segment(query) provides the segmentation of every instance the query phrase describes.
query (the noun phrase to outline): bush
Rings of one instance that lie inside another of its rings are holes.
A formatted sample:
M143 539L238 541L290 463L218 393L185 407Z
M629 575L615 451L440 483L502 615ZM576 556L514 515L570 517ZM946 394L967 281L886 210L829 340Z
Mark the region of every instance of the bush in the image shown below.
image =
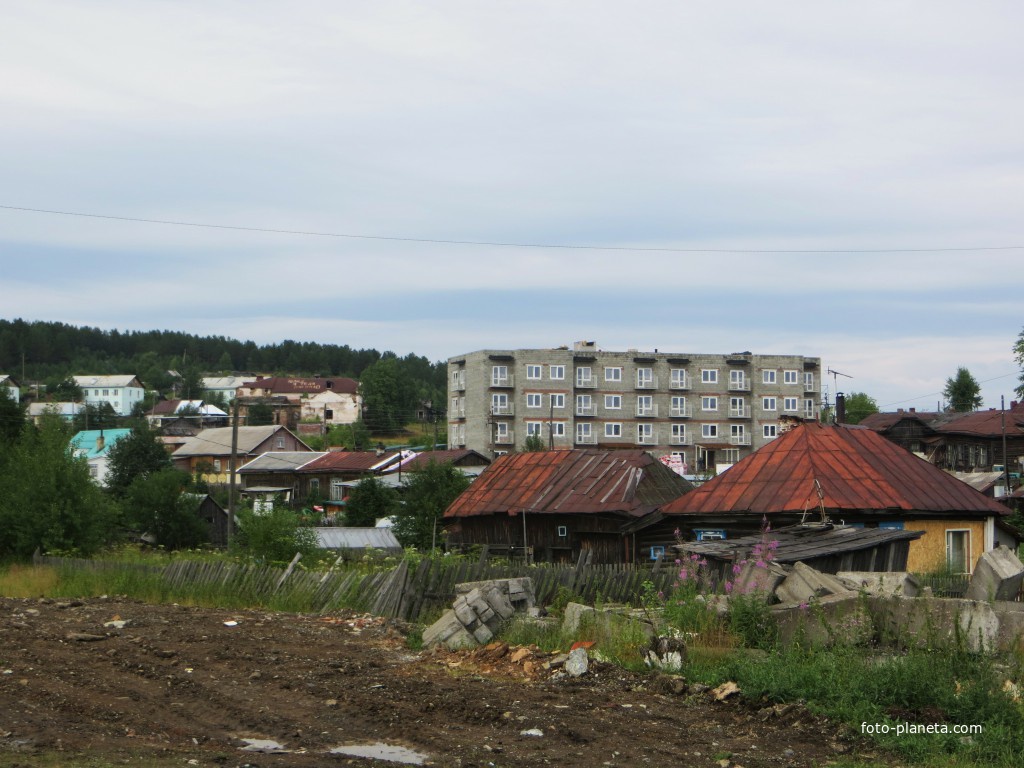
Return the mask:
M256 513L245 506L238 510L239 529L231 544L239 553L261 563L272 564L284 564L290 562L297 552L317 560L321 554L315 531L311 528L302 526L297 514L281 505L275 505L272 510L264 513Z

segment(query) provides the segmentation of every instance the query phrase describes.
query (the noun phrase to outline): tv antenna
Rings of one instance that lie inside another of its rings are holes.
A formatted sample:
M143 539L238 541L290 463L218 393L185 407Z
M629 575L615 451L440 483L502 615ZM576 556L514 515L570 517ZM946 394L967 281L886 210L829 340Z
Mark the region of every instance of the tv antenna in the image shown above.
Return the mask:
M847 378L853 378L852 376L844 373L842 373L830 368L827 368L827 374L833 376L834 384L834 389L837 394L838 390L837 376L843 376Z

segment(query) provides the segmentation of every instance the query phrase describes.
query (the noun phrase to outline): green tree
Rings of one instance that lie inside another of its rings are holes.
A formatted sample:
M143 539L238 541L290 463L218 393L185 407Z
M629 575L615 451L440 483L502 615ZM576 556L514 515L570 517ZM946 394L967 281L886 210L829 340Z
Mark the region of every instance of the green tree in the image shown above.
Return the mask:
M4 446L0 453L0 556L28 557L37 549L73 551L88 555L115 537L119 518L118 509L91 479L87 462L72 455L67 428L58 416L45 416L38 427L31 426L24 429L16 443Z
M246 425L251 426L261 426L272 425L274 422L274 412L272 407L264 401L260 400L249 405L247 411Z
M303 526L298 516L282 504L275 504L270 511L257 513L247 507L240 508L237 514L239 525L232 544L235 549L262 563L287 563L299 552L305 557L314 557L319 554L317 535L312 528Z
M25 423L24 411L21 405L15 401L7 386L0 386L0 440L9 443L15 441L20 435Z
M871 414L879 412L879 409L876 400L867 394L860 392L851 392L846 398L846 404L845 408L846 416L846 423L851 424L857 424L866 417Z
M208 541L208 529L198 513L202 495L188 492L191 480L187 473L171 468L165 468L152 473L138 476L127 489L124 507L128 520L142 532L152 535L158 544L170 549L190 548Z
M72 420L74 431L118 428L120 419L110 402L103 402L97 405L85 404L79 409Z
M404 489L402 502L398 509L393 531L403 546L411 546L421 549L429 549L439 543L441 519L445 510L470 485L470 480L460 471L450 463L441 463L430 461L424 469L412 471Z
M197 366L190 365L182 370L181 377L178 387L179 398L186 400L200 399L203 395L204 389L202 374Z
M345 512L345 522L347 526L366 527L373 527L376 523L377 519L389 516L395 512L398 501L398 494L395 489L387 485L377 477L366 477L354 486L346 503Z
M327 446L341 446L347 450L358 451L366 449L370 446L372 439L371 433L362 420L358 420L351 424L336 425L329 428L326 441Z
M526 438L523 449L526 452L538 452L547 450L548 447L540 435L536 434L532 434Z
M360 379L360 390L363 400L366 425L373 434L394 434L402 429L411 418L415 410L417 398L417 387L394 355L384 357L364 370Z
M134 482L138 479L171 468L172 462L157 433L149 428L148 424L142 422L134 426L130 433L113 444L108 451L108 470L106 478L106 485L109 492L117 497L123 497Z
M1015 392L1018 398L1024 399L1024 328L1018 336L1013 348L1014 357L1020 369L1019 385L1015 388Z
M46 390L48 399L59 402L80 402L83 396L82 389L72 378L68 377L63 378L48 380Z
M948 404L947 409L956 412L968 412L976 410L982 405L982 399L980 395L980 385L965 367L958 367L955 377L948 378L943 392Z

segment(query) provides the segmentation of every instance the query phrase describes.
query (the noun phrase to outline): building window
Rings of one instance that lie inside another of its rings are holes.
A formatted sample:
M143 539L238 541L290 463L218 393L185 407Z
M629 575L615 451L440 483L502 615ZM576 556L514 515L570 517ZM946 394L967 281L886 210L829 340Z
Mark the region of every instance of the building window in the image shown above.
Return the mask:
M526 404L528 408L542 408L542 393L526 393Z
M784 403L783 410L789 412L794 412L798 411L798 398L794 397L784 397Z
M672 443L677 445L686 444L686 425L684 424L675 423L671 425L671 433Z
M722 453L722 462L728 464L734 464L739 461L739 449L735 448L731 448L729 449L724 449Z
M567 526L557 526L557 533L558 537L562 538L566 538L568 534Z
M762 380L764 384L776 384L776 370L762 370Z
M219 474L221 471L222 463L220 459L213 459L212 463L214 472Z
M315 496L319 495L319 490L320 482L319 478L311 478L309 487L311 495Z
M593 415L593 405L592 396L588 394L576 395L576 415Z
M495 425L495 431L496 437L503 439L508 437L509 433L509 424L506 422L496 422Z
M734 389L738 389L742 390L746 389L746 380L744 370L730 370L730 387Z
M621 409L621 401L622 399L620 395L604 395L604 409L615 410Z
M550 406L554 409L565 409L565 394L561 393L552 393L550 396Z
M701 434L703 438L718 438L718 424L701 424Z
M118 389L114 389L113 391L112 389L112 395L115 397L119 396L119 391Z
M717 411L718 407L718 398L715 396L703 396L701 399L702 411Z
M804 375L804 381L805 391L814 391L814 374L810 372L806 372Z
M689 415L687 412L686 396L672 396L670 402L670 416L676 416L676 417Z
M526 365L527 379L532 380L540 380L542 376L542 366L538 365Z
M592 423L581 423L576 425L576 441L582 443L587 443L592 442Z
M622 426L621 423L613 423L609 422L604 425L605 429L604 430L605 437L616 438L621 437L621 430Z
M815 414L815 403L813 399L805 399L804 404L804 416L808 418L813 418Z
M604 372L605 382L621 382L622 378L622 367L605 367Z
M965 574L970 573L970 530L946 530L946 545L947 567L950 572L956 574Z
M670 370L670 386L675 389L684 389L688 388L688 379L686 369L674 368Z
M511 411L509 405L508 395L504 393L494 393L491 397L491 409L492 415L510 415Z
M701 382L707 384L718 384L718 369L701 369Z
M105 397L109 396L109 390L105 389L103 391L103 396Z
M550 426L551 434L555 437L565 437L565 422L555 421L557 422L551 422Z
M646 444L653 442L653 424L647 423L637 424L637 439L638 443Z
M653 368L638 368L636 371L637 382L636 386L642 388L650 388L654 387L654 383Z
M325 408L324 415L325 421L329 421L333 420L334 415L332 409Z
M492 386L504 386L510 384L510 379L508 373L508 367L503 365L492 366Z
M764 397L762 403L762 409L765 411L773 411L777 410L777 401L776 397Z
M784 384L798 384L798 372L795 370L784 370Z
M542 422L538 421L526 421L526 432L528 436L540 436L542 433Z
M745 425L741 424L730 424L730 437L739 444L742 444L745 439Z
M565 365L551 365L549 368L549 377L553 380L564 380L565 376Z
M578 386L593 386L592 369L588 366L584 366L576 369L576 382Z
M636 412L637 416L655 416L655 407L653 403L653 396L637 396Z
M763 424L763 437L766 439L773 439L777 437L777 424Z

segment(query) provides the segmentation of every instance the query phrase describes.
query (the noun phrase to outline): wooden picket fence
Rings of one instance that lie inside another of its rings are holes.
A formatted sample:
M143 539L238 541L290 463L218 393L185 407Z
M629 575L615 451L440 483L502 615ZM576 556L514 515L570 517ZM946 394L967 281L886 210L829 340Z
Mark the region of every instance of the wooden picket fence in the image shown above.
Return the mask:
M294 568L295 560L288 569L232 563L177 560L164 567L91 560L36 556L35 563L59 568L132 570L159 576L169 594L215 595L220 592L241 596L258 604L273 605L276 597L283 602L297 598L314 610L326 612L345 607L412 622L431 620L452 604L457 583L521 577L531 577L538 606L551 603L562 589L573 598L591 604L597 602L638 604L645 581L650 581L658 591L670 592L675 574L673 569L631 565L588 565L583 558L575 565L489 563L486 556L475 562L463 559L425 558L414 564L404 560L395 568L373 571L347 565L327 571L308 571Z

